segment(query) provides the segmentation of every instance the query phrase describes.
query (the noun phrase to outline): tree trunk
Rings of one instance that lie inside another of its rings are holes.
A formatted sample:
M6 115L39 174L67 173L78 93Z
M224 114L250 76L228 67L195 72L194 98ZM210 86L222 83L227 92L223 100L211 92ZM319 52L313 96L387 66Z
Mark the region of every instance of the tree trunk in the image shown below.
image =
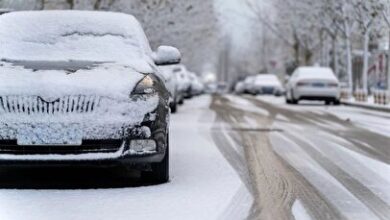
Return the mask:
M363 91L367 93L368 91L368 77L369 53L369 38L370 32L371 31L367 30L366 31L364 34L364 45L363 62L362 79Z
M339 72L339 65L338 58L337 41L337 37L332 37L332 50L333 54L332 52L333 60L333 68L336 75L336 76L340 77Z
M295 39L295 43L293 49L294 49L295 59L296 65L298 65L299 67L300 63L300 45L296 37Z
M313 53L308 49L305 49L305 55L304 53L305 57L304 64L305 65L307 66L311 64L311 61Z
M344 30L347 52L347 71L348 79L349 93L352 94L353 92L353 81L352 62L352 55L351 38L350 27L347 21L344 21Z
M389 33L389 42L387 54L387 88L389 91L390 93L390 30Z

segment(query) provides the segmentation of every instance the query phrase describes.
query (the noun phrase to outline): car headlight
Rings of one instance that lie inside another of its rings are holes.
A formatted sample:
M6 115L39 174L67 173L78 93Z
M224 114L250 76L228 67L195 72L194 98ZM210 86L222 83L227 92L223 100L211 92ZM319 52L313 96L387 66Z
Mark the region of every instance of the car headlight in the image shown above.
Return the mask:
M146 76L139 82L135 88L132 93L132 95L137 95L150 94L155 93L154 85L154 81L151 76Z

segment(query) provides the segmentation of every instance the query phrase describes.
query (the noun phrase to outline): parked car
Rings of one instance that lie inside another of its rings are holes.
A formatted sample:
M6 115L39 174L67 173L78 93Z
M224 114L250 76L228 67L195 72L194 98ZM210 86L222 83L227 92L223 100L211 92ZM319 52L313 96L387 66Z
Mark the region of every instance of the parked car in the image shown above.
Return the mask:
M255 76L247 76L244 81L244 93L250 94L252 90L252 88L255 78Z
M172 113L176 113L180 101L183 100L182 93L179 92L179 87L178 78L176 74L174 74L173 70L175 67L175 65L169 65L167 66L160 66L161 74L162 72L162 77L164 78L165 82L167 88L170 93L170 102L169 100L171 111Z
M318 67L298 67L292 75L286 86L287 95L286 93L286 103L297 104L301 100L317 100L324 101L328 105L332 103L336 104L336 105L340 103L340 85L339 81L333 72L330 68Z
M178 91L181 95L180 96L181 100L179 100L179 104L183 104L184 102L184 98L189 98L191 95L191 91L190 93L191 87L191 82L189 76L189 74L187 68L183 65L177 65L173 70L173 71L177 78L178 86Z
M195 73L190 72L189 75L191 86L190 85L190 90L191 96L197 96L203 93L204 89L204 85L199 78Z
M280 81L276 75L272 74L260 74L252 78L254 79L253 80L249 89L248 87L249 93L250 93L254 95L263 94L265 94L279 96L283 95L284 91L284 89Z
M7 166L36 164L41 165L84 165L107 166L118 165L141 169L143 177L157 183L167 182L169 178L169 93L158 73L157 65L170 65L180 63L180 54L177 49L170 47L159 47L154 56L142 28L138 21L131 15L109 12L51 11L30 11L28 12L13 12L0 16L0 40L2 44L0 52L0 163Z
M237 82L235 86L234 91L236 94L241 94L245 93L245 83L244 81L240 81L238 82Z

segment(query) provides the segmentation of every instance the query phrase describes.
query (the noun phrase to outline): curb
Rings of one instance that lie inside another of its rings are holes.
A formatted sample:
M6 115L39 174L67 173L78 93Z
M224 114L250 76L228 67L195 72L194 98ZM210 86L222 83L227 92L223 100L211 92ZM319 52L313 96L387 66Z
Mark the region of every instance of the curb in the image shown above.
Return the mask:
M341 101L342 104L348 106L357 107L366 109L379 111L384 112L390 113L390 107L375 105L370 105L362 103L358 103L345 101Z

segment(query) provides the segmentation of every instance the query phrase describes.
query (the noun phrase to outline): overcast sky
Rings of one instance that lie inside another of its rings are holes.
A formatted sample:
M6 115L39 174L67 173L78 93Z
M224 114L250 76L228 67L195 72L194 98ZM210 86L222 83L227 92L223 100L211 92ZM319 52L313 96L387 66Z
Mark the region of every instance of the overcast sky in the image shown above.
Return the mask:
M231 36L232 41L234 45L239 45L244 46L241 44L246 44L250 38L250 21L248 17L249 11L242 2L244 0L216 0L216 9L221 21L222 28L227 35Z

